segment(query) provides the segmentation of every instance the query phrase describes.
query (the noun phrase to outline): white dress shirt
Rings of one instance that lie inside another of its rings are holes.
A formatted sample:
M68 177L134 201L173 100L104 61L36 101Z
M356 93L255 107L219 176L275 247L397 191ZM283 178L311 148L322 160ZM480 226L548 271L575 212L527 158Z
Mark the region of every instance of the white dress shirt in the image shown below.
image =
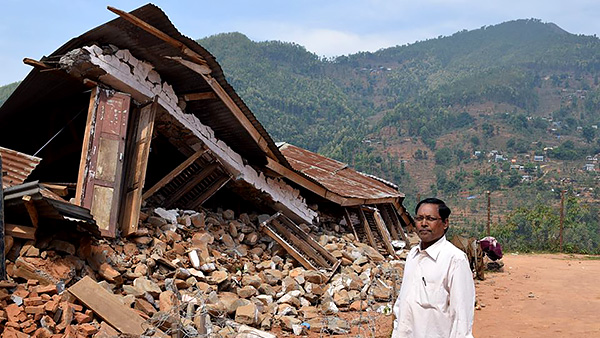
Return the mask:
M472 332L475 298L475 289L471 270L465 253L451 244L444 236L425 250L420 250L420 245L412 248L407 257L400 293L395 303L393 310L396 317L392 338L432 338L436 337L451 338L473 338Z

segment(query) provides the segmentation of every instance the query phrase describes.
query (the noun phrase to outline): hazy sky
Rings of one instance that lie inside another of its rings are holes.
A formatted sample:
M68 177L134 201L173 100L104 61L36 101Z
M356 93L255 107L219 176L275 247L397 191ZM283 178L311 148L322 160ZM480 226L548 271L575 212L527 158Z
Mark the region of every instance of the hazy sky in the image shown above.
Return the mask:
M156 0L155 4L162 8L182 34L195 39L219 33L238 31L255 41L278 40L298 43L320 56L336 56L406 44L442 35L446 36L463 29L469 30L514 19L535 18L554 23L571 33L591 35L600 33L600 0L425 0L330 0L307 0L303 1L287 0L272 0L170 1ZM0 0L0 85L20 80L26 76L31 68L21 63L24 57L38 59L51 53L70 39L117 16L106 9L107 5L130 11L143 5L145 1L121 0L94 1L66 0Z

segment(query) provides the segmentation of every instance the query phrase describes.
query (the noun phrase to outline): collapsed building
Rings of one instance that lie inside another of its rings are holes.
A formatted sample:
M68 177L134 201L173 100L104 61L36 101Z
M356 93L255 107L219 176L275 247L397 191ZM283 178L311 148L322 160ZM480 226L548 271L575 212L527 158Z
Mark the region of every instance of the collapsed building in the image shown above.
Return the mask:
M352 234L355 241L374 248L376 253L364 248L370 257L395 257L397 248L410 246L405 230L411 230L412 220L402 205L404 197L393 184L369 175L356 172L345 164L288 144L277 145L225 78L222 69L210 53L194 41L180 34L162 11L154 5L147 5L128 13L110 7L119 17L72 39L54 52L40 60L24 59L33 69L0 109L0 153L3 165L4 219L5 244L15 257L24 252L24 241L40 241L53 232L74 230L99 238L137 238L148 232L139 227L146 222L152 209L191 211L177 216L189 219L192 211L232 209L237 215L253 213L273 215L255 220L260 229L307 270L327 271L327 280L331 279L341 265L348 265L350 258L326 249L327 239L319 241L310 233L311 229L321 230L330 222L341 235ZM21 271L12 277L40 279L36 269L19 260L12 268ZM112 270L98 275L118 285L124 282L111 277ZM80 284L70 291L76 297L86 297ZM54 284L58 280L41 278L40 284ZM218 290L229 289L220 282L216 283ZM163 265L175 270L172 262L165 261ZM240 242L248 243L248 237L241 236ZM114 325L120 333L128 333ZM98 271L102 264L92 267Z

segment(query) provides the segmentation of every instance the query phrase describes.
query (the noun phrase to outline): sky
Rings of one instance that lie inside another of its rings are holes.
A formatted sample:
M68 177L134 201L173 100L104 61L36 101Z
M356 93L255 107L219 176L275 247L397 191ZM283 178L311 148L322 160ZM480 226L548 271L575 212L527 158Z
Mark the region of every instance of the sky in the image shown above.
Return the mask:
M554 23L570 33L592 35L600 33L600 1L596 0L364 0L252 0L225 0L217 1L195 0L157 0L152 3L160 7L182 34L195 39L226 32L241 32L254 41L277 40L297 43L320 56L332 57L408 44L440 36L447 36L464 29L471 30L512 20L532 18ZM129 12L147 3L143 1L127 0L28 0L0 0L0 86L23 79L31 69L21 62L26 57L38 60L44 55L48 55L72 38L117 17L105 8L109 5Z

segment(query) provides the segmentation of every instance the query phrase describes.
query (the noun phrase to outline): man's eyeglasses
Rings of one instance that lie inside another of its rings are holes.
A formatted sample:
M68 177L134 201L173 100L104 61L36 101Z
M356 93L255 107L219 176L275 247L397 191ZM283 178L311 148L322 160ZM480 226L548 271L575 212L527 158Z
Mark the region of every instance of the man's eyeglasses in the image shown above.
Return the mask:
M415 216L415 221L418 222L424 222L422 221L433 222L439 220L441 220L441 218L434 217L430 216L417 216L416 218Z

